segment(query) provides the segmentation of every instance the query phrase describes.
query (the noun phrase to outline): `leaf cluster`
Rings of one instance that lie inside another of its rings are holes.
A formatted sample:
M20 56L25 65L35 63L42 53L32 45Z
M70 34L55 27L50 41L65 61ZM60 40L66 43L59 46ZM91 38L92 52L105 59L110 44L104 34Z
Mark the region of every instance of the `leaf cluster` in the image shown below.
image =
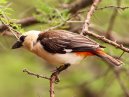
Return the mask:
M35 17L41 22L48 24L48 26L54 26L60 24L62 22L66 21L69 17L70 16L68 12L68 10L64 9L59 9L58 7L58 9L53 6L50 5L42 1L38 1L36 6L36 10L38 14L34 14Z
M0 0L0 22L5 25L8 26L10 26L13 30L21 33L22 31L23 33L23 29L22 29L20 24L16 24L16 19L12 19L10 18L11 14L10 13L14 10L8 6L12 5L11 4L11 3L8 4L6 0Z

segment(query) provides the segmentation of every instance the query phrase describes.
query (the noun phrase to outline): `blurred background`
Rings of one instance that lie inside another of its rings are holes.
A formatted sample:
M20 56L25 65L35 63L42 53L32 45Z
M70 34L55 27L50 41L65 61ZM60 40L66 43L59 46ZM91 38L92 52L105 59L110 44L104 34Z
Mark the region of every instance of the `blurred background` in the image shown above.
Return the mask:
M56 97L105 97L129 97L129 75L128 71L129 67L129 54L125 52L121 59L124 63L124 68L127 69L120 72L120 77L117 77L113 70L109 68L109 66L98 57L88 57L78 65L72 66L67 70L61 73L60 77L61 81L55 85L55 93ZM49 97L49 81L44 79L34 77L22 72L25 68L35 73L41 74L46 76L50 76L55 67L47 63L43 60L36 56L26 50L22 49L12 50L11 47L16 39L11 36L6 35L4 36L0 36L0 96L3 97ZM71 22L64 25L58 29L66 29L78 33L81 31L83 22L72 22L73 21L84 21L89 8L89 6L94 2L91 0L8 0L5 6L9 4L9 7L13 10L9 11L10 15L9 14L10 19L15 19L20 20L29 17L33 17L37 19L40 23L36 23L22 28L24 30L23 32L31 30L44 30L56 25L63 21L61 18L65 20L72 17ZM96 10L91 20L90 30L100 35L105 35L109 39L114 40L118 40L119 43L123 43L125 47L129 47L129 8L124 8L129 6L129 0L102 0L98 6L98 10ZM123 51L96 39L97 38L90 37L97 41L102 45L106 47L105 50L108 54L118 58L123 52ZM115 15L115 19L112 19L114 13ZM120 6L121 8L116 7Z

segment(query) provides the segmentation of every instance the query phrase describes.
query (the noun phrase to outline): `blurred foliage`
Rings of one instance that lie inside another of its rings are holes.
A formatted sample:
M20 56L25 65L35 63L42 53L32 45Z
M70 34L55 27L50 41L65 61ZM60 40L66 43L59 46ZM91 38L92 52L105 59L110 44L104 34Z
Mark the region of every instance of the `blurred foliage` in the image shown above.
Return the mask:
M18 32L21 32L22 34L23 30L24 29L22 29L20 24L16 24L15 21L16 23L16 19L12 19L10 18L11 14L11 11L12 13L13 9L8 7L12 4L8 3L8 5L6 0L1 0L3 1L0 1L1 6L0 7L1 7L0 10L0 21L2 24L9 25L11 27L13 27L11 28Z
M41 0L39 0L36 4L35 8L36 6L36 14L34 14L34 18L35 16L40 22L44 23L44 27L43 25L42 29L45 28L46 30L46 28L58 25L62 22L63 22L69 19L69 15L70 16L67 9L59 9L61 8L57 9L56 6L53 5L53 3L49 3L48 5L48 2L44 2Z
M25 50L21 49L15 50L11 50L11 47L15 40L11 37L5 36L1 36L0 39L0 77L0 96L3 97L49 97L49 82L44 79L38 79L32 76L30 76L22 72L23 69L26 68L31 71L41 74L49 76L54 66L53 67L36 56ZM115 77L115 75L111 69L108 74L96 79L97 80L93 79L107 71L108 65L99 58L97 57L87 57L82 63L75 66L71 66L68 70L65 71L60 75L61 81L60 83L56 85L56 97L67 97L65 96L74 97L91 97L87 96L89 92L96 97L123 97L124 93ZM62 4L66 3L70 3L75 0L8 0L7 2L4 0L0 0L0 13L5 14L9 17L9 21L3 20L6 24L11 24L12 27L21 30L20 26L12 22L16 21L13 19L18 19L33 15L44 24L34 25L23 29L26 31L34 29L39 30L45 29L59 24L63 21L67 20L70 16L67 9L62 9ZM116 19L115 25L113 29L114 33L118 35L121 39L125 39L129 37L129 9L123 10L118 10L119 13ZM114 9L108 8L109 9L97 10L92 18L92 22L98 26L105 31L109 24L109 20L112 13ZM122 51L102 42L98 41L103 45L106 46L105 51L111 55L120 56ZM111 5L116 5L116 0L104 0L100 3L99 7L103 7ZM125 63L125 66L128 70L129 66L128 64L129 62L129 56L126 52L122 57L122 58ZM121 75L125 85L128 89L129 84L127 75L123 72ZM129 0L122 0L121 6L129 6ZM85 17L86 12L81 14L81 20L84 21ZM8 7L7 6L8 4L12 4Z

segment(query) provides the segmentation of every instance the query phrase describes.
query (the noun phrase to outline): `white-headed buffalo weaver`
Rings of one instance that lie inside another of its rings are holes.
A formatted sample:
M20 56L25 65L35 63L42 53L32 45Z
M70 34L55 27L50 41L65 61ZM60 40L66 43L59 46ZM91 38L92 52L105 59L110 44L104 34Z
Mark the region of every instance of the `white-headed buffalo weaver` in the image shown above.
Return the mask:
M82 35L63 30L50 30L45 32L37 31L30 31L20 36L19 40L13 45L12 49L23 47L32 52L40 57L44 59L51 64L55 64L61 67L57 68L59 72L65 69L70 65L77 64L86 57L89 56L95 55L101 58L107 62L108 63L114 66L119 66L121 65L121 61L120 61L105 53L102 48L105 48L96 42L89 38Z

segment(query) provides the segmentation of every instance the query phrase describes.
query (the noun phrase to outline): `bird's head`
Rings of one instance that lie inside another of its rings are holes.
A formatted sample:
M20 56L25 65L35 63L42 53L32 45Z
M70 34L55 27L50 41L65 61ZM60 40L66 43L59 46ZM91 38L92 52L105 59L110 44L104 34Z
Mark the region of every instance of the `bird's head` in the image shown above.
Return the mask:
M12 47L12 49L15 49L23 47L29 50L32 50L34 45L36 44L38 36L39 36L40 32L41 31L37 31L34 30L30 31L29 31L25 33L18 38L20 39L16 41L16 42Z

